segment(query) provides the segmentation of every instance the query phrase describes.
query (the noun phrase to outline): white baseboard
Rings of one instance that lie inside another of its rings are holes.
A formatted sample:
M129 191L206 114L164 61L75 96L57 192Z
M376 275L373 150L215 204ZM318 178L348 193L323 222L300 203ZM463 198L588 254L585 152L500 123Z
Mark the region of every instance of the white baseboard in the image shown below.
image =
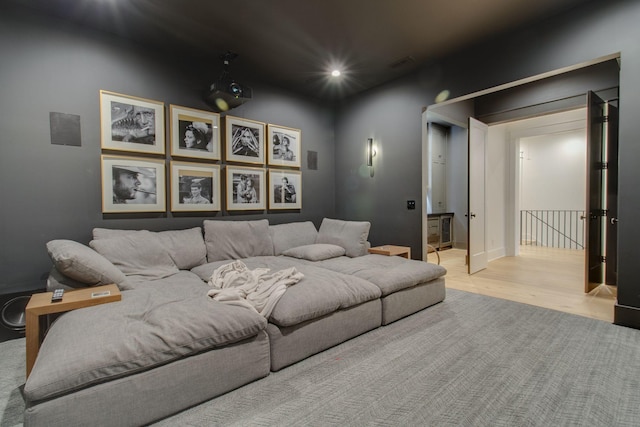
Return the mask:
M499 248L497 248L489 251L487 255L488 257L488 261L492 261L506 256L506 249L503 247Z

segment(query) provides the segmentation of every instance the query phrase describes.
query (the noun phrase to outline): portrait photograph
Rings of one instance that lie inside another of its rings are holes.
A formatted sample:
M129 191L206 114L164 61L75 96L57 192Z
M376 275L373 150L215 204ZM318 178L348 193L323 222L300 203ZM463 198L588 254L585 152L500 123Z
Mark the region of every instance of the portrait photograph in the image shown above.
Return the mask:
M300 171L284 170L271 169L268 171L269 191L269 209L301 209L302 205L302 192L301 179L302 175Z
M220 211L220 193L221 189L220 180L220 166L218 165L171 161L170 165L171 211L178 212L196 211L205 212Z
M265 189L266 185L265 178L265 170L261 168L240 167L226 166L227 196L227 210L263 210L266 208Z
M228 161L259 164L263 165L265 162L265 153L266 149L265 138L265 123L231 116L225 116L225 148L226 154L225 159Z
M193 109L174 105L170 105L170 124L171 146L171 155L176 156L196 158L200 159L221 160L220 149L220 115L216 113Z
M271 165L292 167L296 168L300 168L301 163L300 159L301 153L301 130L277 125L268 124L268 164Z
M162 212L166 211L165 184L165 161L161 160L119 156L101 155L102 192L102 213L142 212Z
M164 117L164 104L161 102L100 90L101 145L101 149L157 154L165 154Z

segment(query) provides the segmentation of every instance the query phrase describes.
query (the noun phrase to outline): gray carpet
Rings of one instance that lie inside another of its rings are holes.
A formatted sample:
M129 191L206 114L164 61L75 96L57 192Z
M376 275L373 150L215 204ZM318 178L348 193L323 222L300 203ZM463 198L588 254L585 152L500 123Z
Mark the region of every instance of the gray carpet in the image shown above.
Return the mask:
M449 289L446 302L356 338L251 384L159 422L157 426L189 425L194 426L286 426L290 425L377 426L640 426L640 331L617 326L605 322ZM3 367L0 376L0 414L2 427L21 423L22 404L19 388L24 380L24 339L0 344Z

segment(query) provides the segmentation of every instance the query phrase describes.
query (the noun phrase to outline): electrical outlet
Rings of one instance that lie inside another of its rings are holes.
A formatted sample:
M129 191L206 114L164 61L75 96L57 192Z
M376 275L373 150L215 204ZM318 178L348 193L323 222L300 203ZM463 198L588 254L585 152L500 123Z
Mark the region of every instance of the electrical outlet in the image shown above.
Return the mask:
M414 210L416 208L416 204L415 200L408 200L407 203L407 209L412 210Z

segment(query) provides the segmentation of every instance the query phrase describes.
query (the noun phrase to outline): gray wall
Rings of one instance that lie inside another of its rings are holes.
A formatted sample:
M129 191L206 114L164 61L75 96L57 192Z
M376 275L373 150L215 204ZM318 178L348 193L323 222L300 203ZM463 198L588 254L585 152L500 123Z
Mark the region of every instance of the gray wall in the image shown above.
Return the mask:
M595 1L583 5L561 16L521 30L506 37L498 38L444 58L424 67L420 72L355 98L339 107L336 119L337 212L346 217L370 218L373 223L371 238L373 244L391 243L411 245L414 259L420 255L421 206L414 211L407 211L403 201L407 198L414 198L420 203L421 123L419 118L422 108L432 103L438 93L447 88L453 98L619 52L621 56L620 89L619 286L617 303L640 308L640 272L638 268L640 228L636 223L640 213L640 201L637 195L637 184L640 180L640 146L637 142L639 134L637 119L640 115L640 28L640 1ZM364 154L364 139L374 135L382 146L376 161L380 166L374 178L354 178Z
M419 257L421 252L421 149L421 105L425 104L424 93L402 80L367 93L337 107L336 120L336 199L337 215L341 218L352 220L366 220L371 222L370 241L372 245L391 244L411 246L413 258ZM366 140L372 137L378 153L374 158L372 167L366 167ZM407 210L407 200L416 200L416 210Z
M319 227L322 217L334 217L335 186L333 116L332 109L276 89L244 82L254 88L254 100L232 111L232 115L302 129L302 161L304 201L301 212L277 212L246 215L230 215L225 212L204 216L200 214L165 214L105 215L101 214L99 89L164 101L167 115L169 103L208 110L202 99L205 88L219 75L219 71L197 65L197 59L187 60L178 54L169 52L150 52L145 48L48 18L42 18L16 10L3 10L0 16L0 55L3 59L0 69L0 201L0 293L40 286L51 265L45 247L47 240L63 238L89 243L92 227L163 230L186 228L201 225L204 218L231 219L268 218L271 223L311 220ZM49 118L50 111L81 115L81 147L51 145ZM307 170L306 159L308 149L318 152L318 170Z

